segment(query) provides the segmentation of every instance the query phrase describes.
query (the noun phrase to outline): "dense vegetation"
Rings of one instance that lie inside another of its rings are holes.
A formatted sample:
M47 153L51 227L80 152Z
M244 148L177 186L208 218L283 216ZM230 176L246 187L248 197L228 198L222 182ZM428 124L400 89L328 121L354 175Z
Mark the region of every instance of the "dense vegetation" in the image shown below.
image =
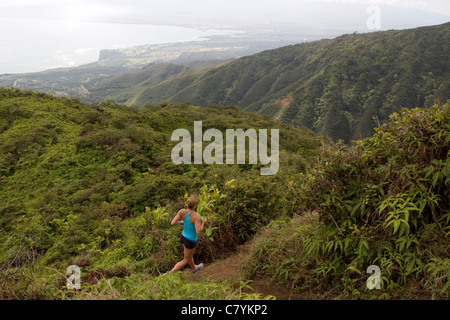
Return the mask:
M75 263L82 268L83 298L113 297L120 298L169 298L184 294L186 298L243 298L241 290L225 284L207 283L200 279L180 279L171 276L160 279L155 277L171 268L183 256L179 241L180 227L170 227L170 221L177 210L184 206L185 195L192 193L200 194L202 200L199 212L213 222L200 237L196 259L206 263L222 256L255 234L259 228L278 216L294 214L288 181L306 169L318 155L320 144L316 136L309 131L291 128L245 112L235 107L221 107L201 108L188 105L150 105L142 109L131 108L110 102L88 105L75 99L59 98L39 92L1 88L0 96L0 298L40 299L64 298L67 291L63 277L67 267ZM203 120L203 129L254 128L280 128L280 170L276 176L260 176L259 165L174 165L171 160L171 150L175 143L169 140L173 130L181 128L193 130L193 120ZM174 282L180 292L172 291Z
M376 130L376 134L351 146L340 144L326 146L323 150L318 166L308 172L301 183L292 185L298 195L298 203L304 212L310 212L294 219L275 221L261 233L256 241L248 270L249 275L268 277L299 291L311 291L320 298L343 297L422 299L437 298L448 299L450 295L450 106L446 104L426 109L403 110L390 116L390 121ZM371 265L377 265L381 270L381 290L368 291L366 287L367 269Z
M252 299L265 297L248 291L248 280L260 277L266 278L314 298L393 298L408 299L448 298L450 293L450 159L450 109L448 104L437 104L431 108L403 110L390 116L389 122L376 129L374 136L349 145L321 142L310 132L281 125L232 107L199 108L188 105L150 105L142 109L124 107L111 102L87 105L74 99L60 98L37 92L5 88L0 90L0 194L0 294L2 298L31 299ZM193 129L193 119L203 121L204 128L281 128L281 166L276 176L260 176L257 165L175 165L170 161L171 133L176 128ZM177 274L160 277L182 256L178 239L181 228L168 226L172 216L190 193L198 193L202 201L198 211L211 222L199 239L196 261L211 262L233 251L236 245L252 239L252 250L245 268L247 278L237 283L212 282L203 278ZM82 267L82 290L76 293L65 288L64 272L72 263ZM381 268L381 290L366 289L367 269L372 264Z
M111 77L90 88L101 100L111 98L142 106L126 106L110 101L87 104L78 99L57 97L36 91L0 87L0 298L7 299L247 299L264 298L259 294L248 293L248 280L263 277L313 298L392 298L407 299L450 298L450 108L446 102L450 95L449 23L441 26L347 36L277 49L234 61L208 71L174 65L151 65L137 72ZM185 128L193 133L193 121L203 121L203 130L214 128L224 131L229 128L280 129L280 169L275 176L260 176L261 165L174 165L171 160L171 151L175 143L170 138L174 129ZM195 260L210 263L234 251L237 245L250 241L252 249L245 267L245 279L237 282L213 282L202 277L189 277L185 273L163 276L183 255L179 241L180 227L170 227L170 220L190 193L200 194L199 213L210 221L200 239ZM65 268L74 264L82 268L82 290L77 292L66 289ZM367 290L367 267L377 264L381 271L381 290ZM336 142L316 136L310 129L336 139L344 139ZM165 99L194 102L152 104ZM373 130L374 135L348 144L350 140L368 135Z
M389 115L403 108L430 107L436 98L450 99L450 22L444 25L406 30L345 35L334 39L317 41L279 48L239 59L201 74L176 77L154 86L147 86L131 99L129 103L144 106L148 103L189 101L195 105L206 106L213 104L236 105L245 110L269 115L274 119L299 127L304 126L322 135L327 135L336 140L341 139L348 143L353 139L361 139L373 134L373 127L388 120ZM123 91L133 93L132 85Z

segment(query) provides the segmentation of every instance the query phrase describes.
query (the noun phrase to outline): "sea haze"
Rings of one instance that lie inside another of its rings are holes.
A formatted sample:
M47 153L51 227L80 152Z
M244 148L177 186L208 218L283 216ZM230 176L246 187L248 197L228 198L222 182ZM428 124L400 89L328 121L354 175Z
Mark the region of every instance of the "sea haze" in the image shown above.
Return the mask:
M226 35L239 33L239 31L227 29L199 29L177 26L138 24L103 23L63 20L37 19L9 19L1 18L0 23L0 41L2 45L0 49L0 74L13 73L36 72L59 67L71 67L97 61L101 49L112 49L147 44L158 44L185 41L201 40L213 35Z

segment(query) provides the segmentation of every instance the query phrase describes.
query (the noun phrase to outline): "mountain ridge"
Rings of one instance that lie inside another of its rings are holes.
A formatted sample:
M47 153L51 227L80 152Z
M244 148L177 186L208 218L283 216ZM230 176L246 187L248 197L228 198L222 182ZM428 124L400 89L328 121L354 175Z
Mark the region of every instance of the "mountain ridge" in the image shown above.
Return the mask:
M281 121L288 122L297 126L305 126L319 133L347 141L351 139L365 137L373 132L373 115L383 123L391 113L404 106L421 107L432 105L437 97L445 100L450 97L450 67L449 62L450 22L442 25L397 31L382 31L373 33L344 35L333 39L325 39L266 51L250 56L241 58L209 71L167 100L172 101L189 101L196 105L203 106L214 104L234 104L246 110L278 117ZM343 123L335 128L327 124L328 118L333 117L337 108ZM281 108L278 102L290 97L293 101ZM143 105L151 102L144 99L137 99L136 104ZM164 88L158 87L159 91L163 92ZM407 91L418 89L416 93Z
M93 71L78 69L57 75L68 86L73 88L70 95L80 96L88 103L110 100L140 107L150 104L159 104L166 101L179 103L188 101L195 105L205 107L211 105L235 105L245 110L266 115L277 121L291 124L297 127L306 127L321 135L347 142L374 134L373 128L387 120L389 115L403 107L413 108L433 105L436 99L446 100L450 98L450 22L441 25L402 30L395 30L348 34L329 39L324 39L271 49L230 61L172 61L167 64L153 63L134 71L125 68L123 64L116 64L116 72L98 64ZM30 78L29 83L39 90L46 82ZM114 64L112 57L108 62Z

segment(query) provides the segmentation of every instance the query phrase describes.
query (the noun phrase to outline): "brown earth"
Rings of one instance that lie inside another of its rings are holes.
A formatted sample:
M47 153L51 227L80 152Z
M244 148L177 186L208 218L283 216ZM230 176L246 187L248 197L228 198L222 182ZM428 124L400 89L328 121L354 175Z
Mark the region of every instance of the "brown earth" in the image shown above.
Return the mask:
M291 94L291 96L288 96L285 98L274 103L281 107L281 112L275 118L275 120L279 120L281 117L283 113L285 108L294 100L294 98Z
M209 265L207 265L197 274L203 276L211 281L237 280L242 278L242 267L246 262L249 256L249 252L251 247L249 243L244 245L238 246L236 252L228 258L217 261ZM249 293L261 293L263 297L268 295L275 296L277 300L307 300L311 298L306 294L299 294L291 290L284 289L277 285L269 282L267 279L256 279L248 284L256 291L249 290L245 290Z

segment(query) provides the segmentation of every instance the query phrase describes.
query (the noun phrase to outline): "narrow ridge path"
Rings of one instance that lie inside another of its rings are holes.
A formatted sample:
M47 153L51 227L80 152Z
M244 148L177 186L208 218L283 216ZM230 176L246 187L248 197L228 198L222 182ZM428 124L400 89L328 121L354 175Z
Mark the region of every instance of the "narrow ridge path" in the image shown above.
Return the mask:
M229 257L222 260L217 261L205 266L199 274L212 281L218 282L228 280L237 280L242 279L242 265L245 264L249 257L251 246L250 244L243 244L245 245L238 246L236 252ZM282 288L275 284L270 283L267 279L256 279L248 284L254 289L256 293L261 293L263 297L270 295L275 296L277 300L307 300L311 298L306 294L299 294L292 290L289 290ZM251 293L254 291L249 291L247 292Z

